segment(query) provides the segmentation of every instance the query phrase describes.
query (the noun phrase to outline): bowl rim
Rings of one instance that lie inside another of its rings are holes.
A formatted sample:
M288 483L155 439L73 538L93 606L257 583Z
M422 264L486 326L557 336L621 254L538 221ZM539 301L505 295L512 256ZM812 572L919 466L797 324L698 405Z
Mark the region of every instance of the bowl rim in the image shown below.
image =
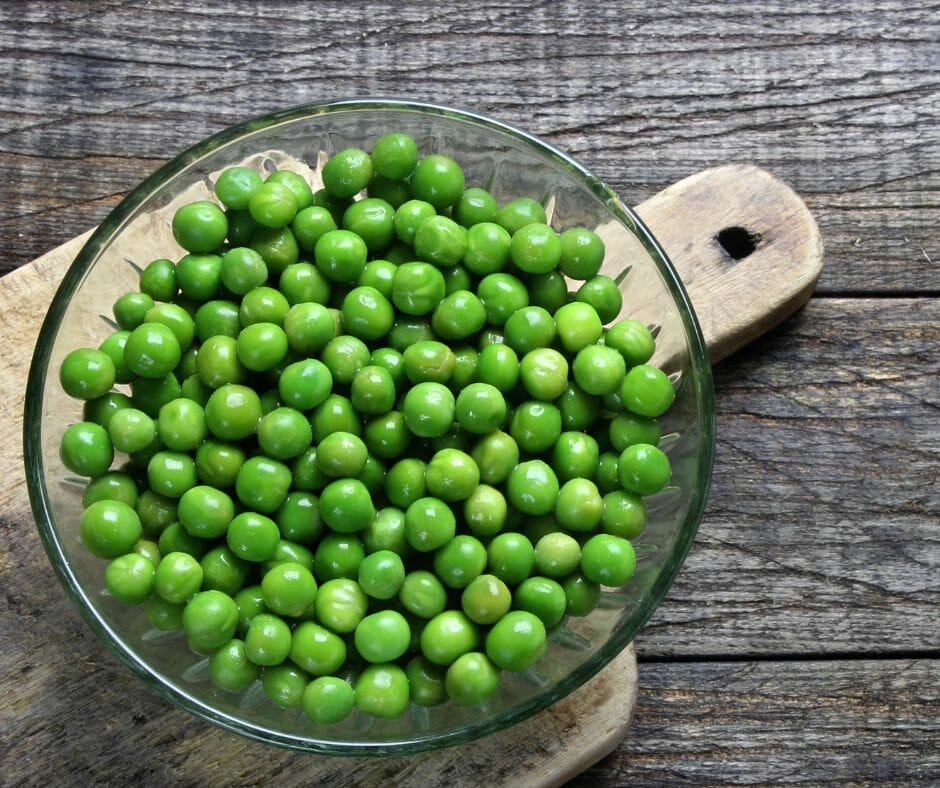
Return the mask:
M62 585L88 625L115 656L165 699L223 728L255 740L299 750L334 755L404 755L467 742L518 723L563 698L591 679L635 638L662 602L689 552L703 514L711 479L715 439L715 412L711 370L705 342L690 299L676 271L662 247L637 214L587 168L551 144L518 127L480 113L429 102L383 97L358 97L297 105L253 118L228 127L187 148L146 177L114 207L86 241L65 274L53 298L38 335L28 375L24 409L23 436L24 462L31 507L43 546ZM97 612L94 602L79 583L57 534L43 469L41 435L43 396L52 349L63 317L75 291L105 245L157 187L203 157L234 141L283 123L340 112L368 112L391 110L443 116L510 136L571 173L604 203L613 216L635 234L651 257L673 299L686 334L699 408L699 441L695 467L697 472L686 514L670 556L645 599L631 614L632 628L621 627L577 669L550 688L517 705L452 731L388 741L346 743L284 733L221 713L153 670Z

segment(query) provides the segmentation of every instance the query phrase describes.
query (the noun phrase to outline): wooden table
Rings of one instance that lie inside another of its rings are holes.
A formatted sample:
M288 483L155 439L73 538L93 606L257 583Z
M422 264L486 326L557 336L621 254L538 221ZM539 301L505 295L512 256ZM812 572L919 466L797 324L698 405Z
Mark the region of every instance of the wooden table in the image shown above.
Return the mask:
M934 782L940 780L940 190L940 3L877 2L578 2L354 3L16 2L0 2L0 272L9 272L98 222L128 189L178 150L238 120L288 105L354 95L393 95L473 108L530 129L576 156L633 204L699 169L728 162L752 162L772 170L805 197L823 232L827 263L811 304L779 328L715 368L719 443L710 502L691 555L665 602L637 641L641 685L633 728L617 750L573 782L582 786L651 782ZM0 510L0 783L166 782L302 782L301 756L252 744L213 729L146 692L92 636L56 582L22 498ZM23 393L3 388L3 418L15 418ZM217 756L206 761L193 741L211 736Z

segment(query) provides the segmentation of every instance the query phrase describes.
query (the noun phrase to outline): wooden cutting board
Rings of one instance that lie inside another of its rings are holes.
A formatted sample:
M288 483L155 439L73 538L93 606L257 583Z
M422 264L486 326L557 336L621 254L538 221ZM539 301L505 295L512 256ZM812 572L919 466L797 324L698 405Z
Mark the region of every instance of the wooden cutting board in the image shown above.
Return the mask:
M749 165L730 165L692 175L640 205L637 211L670 257L683 280L700 321L714 363L778 324L808 299L822 268L822 246L817 226L801 199L769 173ZM248 761L290 761L291 775L305 783L428 785L446 780L447 785L559 785L579 773L613 750L628 732L636 700L638 681L636 654L632 644L595 677L573 694L523 723L473 743L410 757L374 758L301 757L216 730L186 742L189 753L179 777L186 783L202 783L217 778L220 760L230 777L252 774ZM0 513L29 512L22 457L22 399L35 341L46 310L64 274L90 232L72 240L0 279L0 383L2 387L0 440ZM88 748L107 746L106 733L92 727L82 730L84 720L102 718L101 702L112 703L106 718L118 721L122 737L139 737L131 752L159 757L149 736L129 723L133 708L120 702L121 694L82 695L70 712L75 723L74 737L88 737ZM42 713L43 694L56 692L56 670L49 670L47 679L11 684L4 705L21 713ZM15 783L34 776L28 761L5 765L3 778ZM15 584L24 573L11 570L12 556L0 554L4 583ZM62 660L63 643L40 643L50 666ZM4 652L30 647L34 655L38 644L0 635ZM60 778L69 773L69 763L61 762ZM180 713L166 704L166 716ZM45 753L50 760L58 760L58 753Z

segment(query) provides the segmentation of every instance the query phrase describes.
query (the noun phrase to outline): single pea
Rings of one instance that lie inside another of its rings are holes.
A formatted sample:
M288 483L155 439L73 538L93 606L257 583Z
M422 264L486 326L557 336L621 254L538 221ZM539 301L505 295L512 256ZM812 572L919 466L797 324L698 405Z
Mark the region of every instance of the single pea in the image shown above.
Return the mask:
M466 706L474 706L484 703L495 693L499 686L499 671L487 655L480 652L468 652L457 658L447 669L445 680L446 691L453 702Z
M512 601L512 596L506 584L493 574L481 574L474 578L464 589L461 596L461 606L464 612L471 621L481 625L488 625L496 623L509 611Z
M219 200L227 207L234 210L242 211L247 209L251 195L261 187L262 179L256 172L245 167L229 167L224 170L214 184L214 191Z
M178 398L162 406L159 413L157 428L160 439L167 448L176 451L187 451L195 449L205 438L208 432L204 410L194 401L184 398Z
M603 502L602 497L596 485L588 479L582 478L572 478L565 482L559 491L555 506L555 515L561 525L565 528L572 531L592 531L599 525L603 511Z
M504 328L506 344L519 353L524 354L534 349L539 348L549 347L555 339L556 330L554 321L550 313L545 308L534 306L529 306L521 309L512 314L506 321Z
M529 295L523 282L513 275L506 273L494 273L486 276L480 281L477 290L477 294L484 307L486 315L486 322L491 325L502 326L513 313L529 305Z
M370 352L363 340L357 337L346 335L341 335L329 341L321 354L321 360L328 368L334 381L345 386L351 385L355 375L359 370L368 365L370 358Z
M195 301L204 302L216 297L222 284L221 277L221 257L213 254L189 254L180 259L177 264L177 280L179 288L183 295Z
M293 486L295 490L319 493L332 480L320 471L316 461L316 448L312 447L295 459L290 467L293 479Z
M235 514L234 502L224 491L203 485L197 485L185 491L179 499L178 512L179 520L191 535L206 539L216 538L225 534Z
M458 163L448 156L440 154L431 154L418 159L410 180L411 197L426 201L439 210L455 204L463 193L465 180L463 172Z
M535 550L530 540L522 534L517 532L503 532L494 537L487 548L489 572L511 587L520 583L530 575L535 563Z
M554 317L559 339L567 352L576 353L583 348L593 344L601 337L603 330L600 319L593 307L586 303L576 301L564 305L555 312Z
M360 711L373 717L388 719L395 719L403 714L409 703L409 691L408 680L404 670L393 664L374 664L365 668L355 682L355 705Z
M456 449L446 448L436 452L427 465L425 479L427 490L430 495L445 501L460 501L468 497L479 484L479 469L471 457L464 452Z
M568 300L568 282L558 269L542 274L529 275L525 277L530 305L542 307L554 315Z
M304 545L283 538L279 540L272 558L262 564L262 572L267 571L277 565L285 563L298 563L313 572L314 555L311 549Z
M273 520L263 515L252 512L242 512L234 517L230 522L225 535L227 544L234 554L245 561L260 562L268 560L274 556L280 537L278 526Z
M346 578L336 578L325 581L320 588L315 603L315 612L317 620L325 627L335 633L344 634L353 632L368 610L368 598L356 581Z
M480 478L483 483L493 485L505 482L509 477L511 472L519 462L519 448L512 436L504 432L497 430L484 436L479 440L471 451L471 455L480 470Z
M223 440L240 440L254 433L262 416L261 402L256 392L245 386L234 384L225 384L214 391L206 405L205 412L206 423L210 432Z
M581 557L581 548L577 540L572 536L560 531L546 534L539 539L535 546L535 567L543 577L563 579L579 568Z
M194 462L188 453L162 450L154 454L147 466L147 476L150 487L154 491L171 498L179 498L189 489L196 486L197 481Z
M319 498L311 492L300 490L295 490L287 495L284 502L275 514L276 526L284 539L298 542L315 543L323 533L323 523L319 511Z
M460 392L476 380L476 374L479 363L479 354L474 348L464 345L453 348L454 360L454 368L448 384L452 391Z
M480 636L478 627L462 611L448 610L437 615L427 622L420 637L420 645L423 656L435 665L448 665L454 662L458 657L475 649L479 642Z
M205 343L212 338L219 335L232 338L236 338L241 328L238 306L232 301L219 299L204 303L197 310L194 319L195 333L201 343ZM190 348L189 352L194 354L198 352L196 348ZM183 359L185 362L186 354Z
M196 470L199 480L204 484L218 488L225 488L234 485L239 470L246 459L244 451L235 445L209 439L203 442L196 451Z
M168 498L157 493L152 490L148 489L142 492L133 505L140 519L144 532L149 535L160 535L171 523L178 521L178 501L172 498Z
M155 567L153 563L145 557L136 552L132 552L114 558L109 564L105 573L105 584L110 594L123 603L129 605L140 604L150 597L153 590Z
M619 315L623 306L622 295L615 280L605 275L597 275L585 281L575 293L575 300L589 304L595 309L603 325L615 320Z
M313 195L312 189L304 176L298 173L288 170L277 170L266 177L266 183L278 183L283 185L290 189L294 196L299 210L311 206Z
M402 455L411 443L411 434L406 427L403 415L398 411L390 411L381 415L373 417L366 423L363 434L365 445L368 451L380 458L387 459L394 459Z
M578 431L567 431L560 435L552 450L552 465L560 481L565 482L578 477L589 479L594 478L598 467L600 454L598 443L591 435Z
M421 382L410 389L405 396L402 410L406 424L411 432L419 437L431 438L443 435L453 424L455 413L455 397L444 385L434 382Z
M287 709L294 709L302 707L303 695L310 680L309 674L302 670L287 663L279 664L262 669L262 686L269 699L277 706Z
M317 241L326 233L338 229L337 224L330 212L324 207L311 205L298 211L291 222L290 227L300 248L308 253L314 252Z
M575 572L563 580L562 584L566 597L566 613L571 616L586 616L596 608L600 598L600 585L588 579L581 572Z
M452 267L463 260L468 248L467 231L451 219L442 215L427 217L417 228L413 243L416 256L421 260L431 263L440 268Z
M119 501L133 507L137 501L139 492L134 477L124 472L115 471L102 474L90 480L86 486L82 498L82 506L86 508L96 501L105 500Z
M237 628L238 620L238 610L233 599L228 595L216 590L208 590L197 594L189 600L183 612L183 624L190 646L199 652L210 652L222 647L232 639Z
M675 392L667 375L659 369L649 365L641 364L630 369L623 380L620 393L624 406L630 411L639 415L654 418L666 412L675 399Z
M498 210L494 216L494 221L510 233L514 234L527 225L534 223L544 225L548 223L544 207L537 201L529 197L521 197L508 202Z
M540 515L551 511L554 506L559 490L558 480L553 469L541 460L531 460L517 464L509 475L507 485L507 496L510 504L518 510L529 515Z
M578 351L572 364L572 371L575 381L586 393L597 396L606 395L618 390L623 382L626 371L623 358L616 350L600 345L590 345Z
M260 255L269 272L275 276L282 276L289 267L296 264L300 257L300 247L290 227L260 227L251 235L251 248Z
M196 365L197 373L201 382L211 389L218 389L229 384L240 384L247 378L248 372L239 358L237 340L233 337L222 335L216 335L207 339L199 348L196 358Z
M335 230L324 233L316 242L314 254L317 268L329 280L335 282L354 282L361 274L365 267L368 253L368 249L364 241L357 235L347 230Z
M215 685L229 692L238 693L246 689L259 679L261 674L260 668L249 660L246 653L244 641L237 638L233 638L221 648L214 652L209 661L210 678Z
M418 706L431 707L444 703L448 698L445 683L445 670L443 666L435 665L419 654L408 661L405 670L409 684L410 701Z
M506 522L507 514L507 504L502 492L495 488L485 484L481 484L465 499L463 509L464 519L469 529L475 536L482 537L493 536L501 531Z
M483 544L475 537L464 534L459 534L448 543L435 552L433 563L435 572L445 585L451 588L460 589L464 588L484 571L487 563L487 551Z
M432 573L422 570L415 570L407 574L398 593L399 600L404 608L411 613L423 619L432 619L444 611L447 603L447 591L439 579Z
M199 561L203 571L202 589L220 591L233 597L245 584L251 571L251 567L249 563L240 558L226 546L222 545L211 548L205 553Z
M435 308L432 314L431 325L436 334L446 340L460 340L468 338L479 331L484 325L486 318L484 306L478 297L468 290L457 290L444 298Z
M184 608L184 604L175 604L167 602L155 593L143 603L144 609L148 620L155 629L161 631L174 631L182 628L182 613Z
M536 454L550 449L561 434L561 418L559 409L552 404L533 400L527 400L516 407L510 421L509 432L522 451Z
M316 723L326 725L332 725L340 722L347 717L355 704L355 692L352 686L344 680L331 676L320 676L309 683L305 689L302 698L302 706L305 714Z
M461 196L453 209L454 218L463 226L468 228L474 225L492 221L498 209L498 205L492 194L484 189L475 187L466 189Z
M513 348L502 344L491 344L486 346L480 351L476 374L477 380L481 383L492 385L501 392L505 394L513 390L519 379L520 372L518 356Z
M374 341L384 336L391 330L394 320L394 310L390 302L377 289L367 286L353 288L344 298L341 309L344 329L351 335L366 341Z
M291 650L292 636L290 628L286 622L278 616L267 613L260 613L252 618L245 635L245 651L247 659L257 666L274 666L283 663Z
M527 611L540 619L546 628L553 627L561 621L566 611L567 601L564 589L557 581L547 577L540 577L536 576L527 579L518 586L513 597L513 604L516 609Z
M413 245L417 230L425 220L436 215L436 211L433 205L422 200L411 199L404 202L396 210L393 225L397 237L406 244Z
M365 593L369 596L376 599L392 599L398 594L405 577L406 572L401 557L396 553L389 550L380 550L364 557L358 568L358 582Z
M312 441L312 429L305 415L295 408L282 406L275 409L264 416L259 422L257 431L259 447L267 456L280 460L284 460L299 456L308 449Z
M154 581L154 591L165 601L175 604L183 604L199 591L203 578L203 569L195 557L183 552L170 552L164 554L156 569Z
M239 333L237 340L237 353L239 361L248 369L255 372L270 370L279 364L287 354L288 348L287 336L283 329L275 323L262 322L248 325Z
M333 317L325 306L315 303L299 303L292 306L284 318L284 329L290 348L295 351L309 355L320 352L334 336L334 324Z
M617 490L604 495L603 502L602 528L607 533L630 540L643 532L646 522L646 513L644 504L639 496L621 490Z
M392 180L403 180L409 176L414 169L418 159L418 150L414 139L405 133L397 132L389 132L379 137L373 145L371 156L374 170L382 176Z
M293 192L287 185L273 181L266 181L252 193L248 201L248 210L251 216L258 225L265 228L276 228L287 227L294 218L298 210L297 200Z
M359 573L359 567L365 557L366 552L361 540L354 534L330 533L321 538L313 557L313 571L320 580L333 580L339 577L343 577L355 580Z
M368 153L360 149L351 147L342 150L331 156L324 165L321 173L324 187L330 195L342 199L347 199L351 198L367 186L372 177L373 170L371 158Z
M343 478L330 483L323 491L320 497L320 509L323 520L330 528L339 533L351 533L365 529L376 514L369 491L361 481L351 478Z
M487 655L497 667L504 670L518 672L530 666L546 652L546 633L544 623L536 616L520 609L509 613L494 625L487 635L485 643Z
M335 673L343 666L347 655L347 648L343 639L321 626L309 621L301 622L295 629L291 637L289 655L291 660L300 667L315 676L322 676Z
M582 549L581 570L586 578L601 585L613 587L623 586L630 580L636 570L636 556L632 545L627 539L606 533L593 536L585 544Z
M537 400L550 401L557 399L564 391L568 383L568 363L564 356L556 350L549 348L537 348L526 353L520 364L520 375L523 385L528 393Z
M395 610L383 610L364 617L357 626L354 633L354 641L357 651L369 663L384 663L391 662L399 658L407 651L411 637L410 629L407 620Z
M253 510L264 513L275 512L283 503L289 490L292 478L290 470L283 462L261 455L248 458L239 469L235 483L235 489L238 499L246 506Z
M412 315L422 315L431 313L444 297L445 293L444 276L438 268L429 263L417 261L405 263L396 269L392 285L392 300L396 308L402 312Z
M605 343L608 347L612 347L623 355L628 369L646 363L652 356L655 349L655 341L649 329L640 322L630 319L624 319L612 325L605 334Z
M195 323L189 312L177 304L171 303L160 303L151 308L145 315L145 323L158 323L164 325L172 331L179 344L182 355L189 349L192 344L195 333ZM181 360L186 357L181 355Z
M134 408L124 408L115 412L108 424L108 435L112 445L115 449L128 453L133 453L141 451L152 444L157 434L157 428L154 420L138 409Z
M204 200L187 203L175 211L172 221L172 230L175 239L186 251L198 253L215 251L224 243L228 232L228 223L225 213L214 203Z
M145 293L135 292L129 292L117 299L113 306L113 313L120 329L131 331L143 323L146 312L155 305L154 299Z
M623 451L620 456L618 468L620 482L625 490L640 495L651 495L664 489L670 480L671 470L668 458L659 448L646 444L634 444Z
M91 400L105 395L115 383L117 371L112 358L105 352L88 348L81 348L68 353L60 366L59 375L60 383L68 395L83 400Z
M447 383L450 379L456 365L456 357L452 349L442 342L431 340L424 340L415 343L403 351L403 359L405 375L413 384L428 381L439 383Z
M599 272L604 259L605 251L605 246L602 240L592 231L583 227L576 227L564 231L561 235L561 256L559 267L563 273L574 279L581 280L586 280L596 276Z
M395 263L381 259L375 259L368 262L357 280L356 284L360 286L369 286L377 290L387 299L392 300L393 283L398 267Z
M395 210L386 200L372 196L352 203L344 213L342 223L343 228L353 232L362 238L371 253L378 253L384 251L390 244L394 236L394 223Z
M485 383L472 383L462 390L456 400L456 417L461 427L469 432L477 434L487 434L499 428L505 420L507 413L507 405L499 389L492 385Z
M485 276L500 272L506 267L510 260L511 235L503 227L488 221L472 225L467 231L466 236L467 247L463 259L463 264L470 272L480 276Z
M222 282L227 289L236 295L245 295L254 288L263 285L267 280L269 271L262 256L256 251L248 247L236 247L229 250L221 257L220 268L220 274Z
M629 446L639 443L658 445L661 435L659 423L652 417L638 415L630 412L625 412L619 414L612 419L608 427L610 442L616 451L621 452Z
M600 491L604 494L622 489L619 478L619 454L608 451L602 453L599 458L597 471L595 474L594 479Z
M298 618L313 604L318 594L317 584L310 570L297 562L284 562L271 567L262 578L261 586L265 604L274 613Z
M406 557L411 553L411 549L407 542L404 526L404 511L393 506L387 506L377 511L376 515L366 530L362 532L362 543L368 555L379 552L391 552L401 557Z
M561 241L557 233L549 225L533 223L525 226L513 233L510 248L510 257L513 262L521 271L531 274L543 274L555 269L561 260L562 248Z
M143 378L154 379L162 378L172 371L180 361L182 352L179 342L173 332L163 324L144 322L132 331L126 342L124 353L126 364L135 374Z
M322 441L325 437L334 432L343 431L361 435L362 427L361 420L348 398L335 394L331 394L318 406L314 409L311 424L314 434L314 442Z
M386 496L393 505L406 510L412 503L425 496L426 488L425 476L426 470L426 464L418 458L410 457L401 460L393 465L389 470L386 478L385 487Z
M453 539L456 532L456 519L450 508L441 500L431 497L423 497L410 504L405 513L405 533L409 544L418 552L430 552L442 547Z

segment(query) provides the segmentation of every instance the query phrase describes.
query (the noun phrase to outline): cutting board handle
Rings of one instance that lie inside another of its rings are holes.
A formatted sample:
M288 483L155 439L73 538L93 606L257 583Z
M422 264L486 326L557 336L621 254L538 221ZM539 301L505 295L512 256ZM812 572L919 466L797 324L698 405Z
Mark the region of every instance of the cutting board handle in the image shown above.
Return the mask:
M706 170L679 181L638 206L636 210L666 252L683 281L701 325L712 363L719 361L780 323L809 299L823 266L823 248L819 228L802 199L780 180L757 166L734 164Z

